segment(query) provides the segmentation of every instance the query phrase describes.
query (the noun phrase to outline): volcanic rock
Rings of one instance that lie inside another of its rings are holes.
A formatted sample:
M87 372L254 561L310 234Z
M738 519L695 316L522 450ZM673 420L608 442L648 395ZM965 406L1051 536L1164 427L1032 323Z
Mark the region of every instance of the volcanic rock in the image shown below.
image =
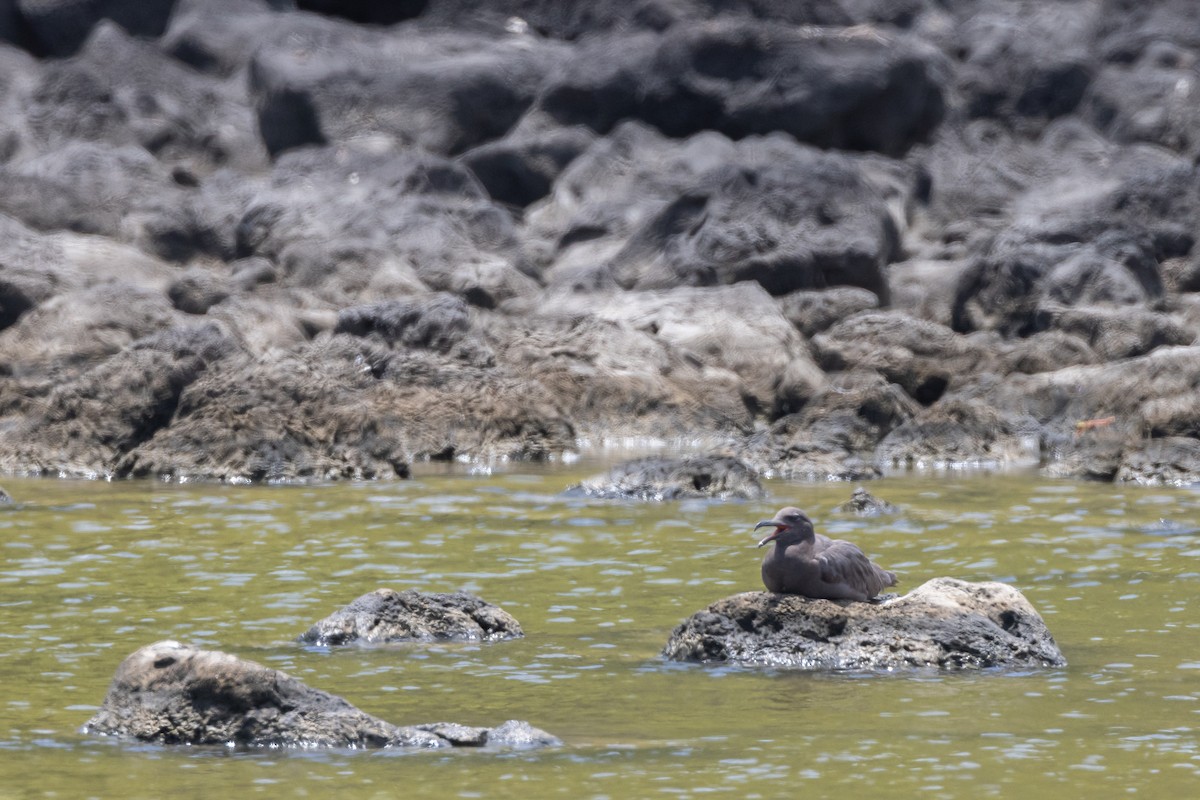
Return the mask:
M836 508L835 511L867 517L898 513L900 509L893 504L875 497L862 487L857 487L853 492L850 501Z
M1040 616L1018 590L996 582L974 583L937 577L903 596L886 596L876 603L818 600L792 595L750 592L728 597L691 616L674 630L662 653L669 660L750 664L820 670L891 670L912 668L1061 667L1067 663Z
M346 748L482 746L525 747L557 744L559 740L522 722L510 721L494 729L474 728L447 723L401 727L369 715L339 697L311 687L282 672L222 652L199 649L173 641L161 641L137 650L120 664L100 710L81 728L84 734L129 738L165 745L205 745L302 748L327 747Z
M653 456L626 462L615 467L606 474L587 479L566 491L572 493L595 497L659 501L701 497L723 499L756 499L764 496L764 489L755 471L738 459L726 456L695 456L679 458Z
M412 590L398 591L382 588L361 596L342 609L316 623L300 637L300 642L322 646L332 646L357 643L374 644L408 641L424 641L448 639L485 640L491 641L523 637L523 632L517 620L501 609L465 592L448 593L425 593Z

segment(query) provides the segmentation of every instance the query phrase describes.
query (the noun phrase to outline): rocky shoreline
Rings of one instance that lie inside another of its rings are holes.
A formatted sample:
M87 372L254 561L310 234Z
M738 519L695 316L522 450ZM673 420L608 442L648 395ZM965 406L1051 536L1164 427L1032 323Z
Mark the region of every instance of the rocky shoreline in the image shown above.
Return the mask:
M1050 475L1124 482L1182 484L1200 481L1200 188L1199 23L1190 2L871 2L572 2L441 0L396 4L299 0L0 1L0 473L243 482L405 477L418 460L552 459L590 442L633 438L692 443L751 487L759 477L862 480L892 469L1038 467ZM671 470L619 491L681 496Z

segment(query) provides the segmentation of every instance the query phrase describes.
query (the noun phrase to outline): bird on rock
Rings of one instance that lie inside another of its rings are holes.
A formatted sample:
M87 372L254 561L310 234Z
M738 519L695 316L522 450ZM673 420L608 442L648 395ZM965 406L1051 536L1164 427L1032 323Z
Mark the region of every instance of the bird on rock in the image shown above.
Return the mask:
M758 522L754 529L770 526L776 529L760 541L758 546L773 545L762 560L761 572L763 581L769 592L793 594L814 598L868 601L884 589L897 583L896 575L871 562L858 546L843 540L833 540L814 531L813 523L803 511L794 507L785 507L771 519Z

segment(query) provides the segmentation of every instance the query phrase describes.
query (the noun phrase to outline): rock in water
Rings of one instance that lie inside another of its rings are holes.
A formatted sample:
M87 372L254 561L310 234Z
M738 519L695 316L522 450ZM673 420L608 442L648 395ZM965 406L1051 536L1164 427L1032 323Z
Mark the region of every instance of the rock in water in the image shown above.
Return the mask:
M299 638L302 643L324 646L354 643L374 644L412 640L425 641L440 639L496 640L522 638L523 632L518 621L502 609L468 593L425 593L412 590L397 591L382 588L361 596L345 607L318 622Z
M853 492L851 499L846 503L836 508L835 511L864 517L885 515L898 513L900 510L896 505L873 496L864 487L856 487Z
M380 747L515 746L522 747L557 744L559 740L523 722L509 721L494 729L476 728L447 723L400 727L367 714L341 698L309 686L287 674L223 652L203 650L167 640L141 648L121 662L100 710L81 728L84 734L128 737L159 744L230 745L253 747L331 747L354 748Z
M662 653L668 660L722 662L794 667L813 670L863 670L907 668L1062 667L1067 662L1038 613L1017 589L999 582L973 583L950 578L935 578L905 595L874 604L805 599L799 596L749 592L722 599L690 617L674 630Z
M568 493L603 498L660 501L693 498L740 499L759 499L765 494L756 471L739 459L726 456L697 455L679 458L652 456L625 462L613 468L606 474L589 478L568 489Z

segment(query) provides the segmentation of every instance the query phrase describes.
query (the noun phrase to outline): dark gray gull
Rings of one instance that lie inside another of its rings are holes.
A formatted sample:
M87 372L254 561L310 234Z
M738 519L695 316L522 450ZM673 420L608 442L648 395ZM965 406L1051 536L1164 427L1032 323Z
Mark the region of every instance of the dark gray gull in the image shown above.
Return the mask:
M833 540L814 531L813 523L803 511L794 507L784 507L772 519L759 522L755 527L773 526L775 530L760 541L758 546L772 545L763 560L761 569L762 579L769 592L800 595L811 598L868 601L897 582L896 575L871 562L858 546L843 540Z

